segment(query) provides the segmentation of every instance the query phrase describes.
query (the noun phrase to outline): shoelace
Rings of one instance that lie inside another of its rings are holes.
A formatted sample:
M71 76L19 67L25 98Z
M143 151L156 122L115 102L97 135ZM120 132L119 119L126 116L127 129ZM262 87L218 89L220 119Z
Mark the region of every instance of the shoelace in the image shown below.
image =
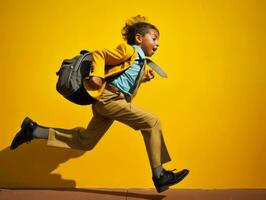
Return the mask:
M166 172L172 172L176 171L176 169L170 170L168 170L162 169Z
M174 176L174 171L176 171L176 169L171 170L167 170L163 169L162 175L165 174L169 177L170 176L174 177L172 176Z

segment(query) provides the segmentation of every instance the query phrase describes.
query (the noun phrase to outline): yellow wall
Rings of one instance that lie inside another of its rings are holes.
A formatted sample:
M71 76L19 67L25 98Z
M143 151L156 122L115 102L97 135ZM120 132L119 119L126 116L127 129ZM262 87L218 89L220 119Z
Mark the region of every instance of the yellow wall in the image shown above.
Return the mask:
M20 1L10 0L1 3L0 12L1 31L0 29L1 94L0 187L153 187L146 151L140 133L116 122L92 152L85 152L47 147L44 141L34 141L29 145L24 145L15 151L8 150L10 143L24 117L28 116L43 125L68 128L76 126L86 126L92 115L90 107L76 106L63 99L55 90L56 74L63 58L70 58L82 49L92 50L105 47L112 48L122 41L120 31L126 19L139 14L147 16L150 21L157 25L161 32L160 49L153 58L166 70L170 78L164 79L159 78L142 87L133 103L161 117L165 138L173 160L165 168L190 169L192 174L175 188L266 188L266 155L265 151L266 115L265 48L266 44L265 1L243 0L225 0L221 1L209 0L188 1L176 0L153 1L149 0L122 1L58 0L37 1L29 0Z

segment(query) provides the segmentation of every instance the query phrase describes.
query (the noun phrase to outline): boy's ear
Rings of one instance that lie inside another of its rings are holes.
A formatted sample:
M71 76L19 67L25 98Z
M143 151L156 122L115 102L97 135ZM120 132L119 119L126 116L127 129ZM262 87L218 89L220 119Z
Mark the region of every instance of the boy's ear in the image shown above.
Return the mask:
M139 33L138 32L135 36L135 40L136 44L141 44L142 42L142 35Z

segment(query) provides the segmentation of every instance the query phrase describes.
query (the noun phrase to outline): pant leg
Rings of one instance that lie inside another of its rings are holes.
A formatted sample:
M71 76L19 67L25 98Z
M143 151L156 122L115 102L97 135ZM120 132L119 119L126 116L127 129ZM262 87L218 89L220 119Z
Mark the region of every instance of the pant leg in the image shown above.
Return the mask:
M139 108L131 103L127 102L123 97L119 98L119 97L107 102L98 101L94 106L96 111L101 115L105 117L110 119L119 121L131 127L136 130L140 130L143 136L151 167L156 167L171 160L164 141L161 126L160 120L155 116ZM103 91L106 93L111 93L108 91ZM124 96L121 93L120 96Z
M48 143L46 143L50 146L69 148L84 150L89 150L93 149L107 131L112 124L114 120L100 116L95 112L93 112L94 114L86 129L82 128L66 129L54 128L50 128L49 130Z
M85 150L89 150L93 149L95 145L96 145L112 124L114 120L110 118L105 117L105 114L99 114L95 108L95 102L92 106L93 116L86 129L79 127L72 129L50 128L48 138L48 145L58 147L71 148ZM101 97L99 101L105 104L106 103L115 99L120 96L118 94L109 92L110 91L105 90Z

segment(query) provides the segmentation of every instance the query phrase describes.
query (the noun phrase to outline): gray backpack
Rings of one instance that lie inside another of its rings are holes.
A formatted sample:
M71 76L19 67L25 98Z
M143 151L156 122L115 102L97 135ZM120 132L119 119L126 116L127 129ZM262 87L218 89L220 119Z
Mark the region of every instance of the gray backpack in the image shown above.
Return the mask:
M82 50L79 55L71 59L67 59L63 60L62 64L59 70L56 74L58 76L58 80L56 84L56 87L57 91L67 99L72 102L79 105L88 105L94 103L96 100L89 95L85 89L83 85L83 78L89 75L92 59L91 52L90 52L86 50Z

